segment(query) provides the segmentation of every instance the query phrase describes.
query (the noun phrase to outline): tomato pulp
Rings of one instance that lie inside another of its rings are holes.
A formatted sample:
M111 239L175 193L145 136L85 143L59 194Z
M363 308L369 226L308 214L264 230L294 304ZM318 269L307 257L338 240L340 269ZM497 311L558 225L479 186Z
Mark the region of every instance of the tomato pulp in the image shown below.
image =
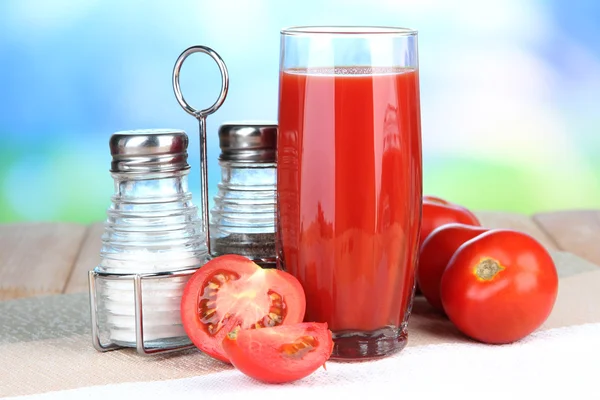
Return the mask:
M420 118L418 72L413 69L378 70L369 68L334 69L314 71L294 70L282 72L280 79L278 158L278 198L280 254L281 267L299 279L306 293L307 305L305 321L327 322L334 334L342 332L371 332L386 327L403 328L412 298L415 278L414 263L417 252L422 192Z

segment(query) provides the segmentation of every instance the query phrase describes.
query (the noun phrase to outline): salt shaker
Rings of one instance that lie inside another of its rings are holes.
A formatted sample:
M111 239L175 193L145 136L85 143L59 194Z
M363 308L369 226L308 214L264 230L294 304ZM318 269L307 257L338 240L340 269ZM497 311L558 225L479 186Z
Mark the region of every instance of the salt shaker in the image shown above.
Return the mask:
M122 347L134 347L143 355L189 346L190 342L182 326L180 315L180 300L185 285L191 274L208 260L207 244L198 209L194 204L188 186L188 175L190 168L187 162L188 137L185 132L178 130L140 130L114 133L110 139L110 149L112 157L111 174L114 180L114 192L105 223L99 264L90 274L90 298L94 347L101 351Z
M221 171L221 177L211 213L210 234L210 249L212 257L227 254L237 254L245 256L266 268L274 268L276 264L275 233L276 205L276 157L277 123L228 123L220 126L218 134L220 149L219 163Z

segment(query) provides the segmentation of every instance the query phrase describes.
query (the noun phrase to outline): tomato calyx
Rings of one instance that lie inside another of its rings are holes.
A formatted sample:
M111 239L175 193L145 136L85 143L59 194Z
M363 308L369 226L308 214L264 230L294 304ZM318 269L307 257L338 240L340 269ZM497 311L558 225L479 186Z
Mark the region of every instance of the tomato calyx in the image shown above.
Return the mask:
M499 273L505 269L505 267L501 265L499 261L492 258L487 257L481 259L475 267L474 269L474 273L478 281L490 281L494 279Z

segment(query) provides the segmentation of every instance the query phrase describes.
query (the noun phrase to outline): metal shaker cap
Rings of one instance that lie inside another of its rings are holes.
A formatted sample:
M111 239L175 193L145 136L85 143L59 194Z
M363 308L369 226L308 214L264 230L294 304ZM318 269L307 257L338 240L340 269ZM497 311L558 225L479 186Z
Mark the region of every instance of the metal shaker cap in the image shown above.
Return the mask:
M143 173L166 172L190 169L187 158L188 137L184 131L173 129L146 129L144 130L133 130L116 132L111 137L109 143L112 157L111 172L132 173L139 174Z
M275 162L276 158L276 150L278 126L276 123L244 122L236 122L234 123L226 123L220 126L219 131L219 141L221 152L219 159L227 161L248 162Z

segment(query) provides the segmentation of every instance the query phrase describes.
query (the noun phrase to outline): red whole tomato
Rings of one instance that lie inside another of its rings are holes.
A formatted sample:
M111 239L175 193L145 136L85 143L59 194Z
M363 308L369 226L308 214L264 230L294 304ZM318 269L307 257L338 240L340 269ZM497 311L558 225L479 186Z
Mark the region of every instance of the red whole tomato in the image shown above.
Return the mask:
M325 323L316 323L312 322L250 330L234 330L223 340L223 347L232 364L239 370L249 376L260 381L270 383L281 383L294 381L306 377L328 361L333 349L332 334Z
M480 226L480 222L474 214L467 209L463 207L436 196L428 195L424 195L422 205L422 215L420 232L419 249L429 234L436 228L449 223L460 223L477 226ZM415 294L423 294L417 281ZM417 271L420 267L420 262L418 262Z
M488 231L464 243L453 255L442 277L440 292L441 300L446 314L459 330L471 338L485 343L498 344L510 343L521 339L533 332L545 322L553 308L557 296L558 286L558 276L553 260L547 251L537 240L522 232L504 229Z
M419 249L423 242L434 229L443 225L451 223L461 223L469 225L480 226L480 222L474 214L466 208L460 205L452 203L434 196L424 196L422 207L422 218L421 227Z
M489 230L483 227L456 223L451 223L436 228L424 241L420 251L419 260L419 267L417 271L417 282L422 293L428 302L436 309L443 311L442 303L440 297L440 284L443 272L446 268L449 261L457 249L465 242Z
M270 327L285 324L295 324L303 321L306 304L305 294L299 281L289 273L274 269L263 269L245 257L237 255L223 255L213 259L197 270L186 284L181 302L181 314L183 326L190 339L200 350L213 357L225 362L229 361L222 347L223 340L231 330L237 327L248 329Z

